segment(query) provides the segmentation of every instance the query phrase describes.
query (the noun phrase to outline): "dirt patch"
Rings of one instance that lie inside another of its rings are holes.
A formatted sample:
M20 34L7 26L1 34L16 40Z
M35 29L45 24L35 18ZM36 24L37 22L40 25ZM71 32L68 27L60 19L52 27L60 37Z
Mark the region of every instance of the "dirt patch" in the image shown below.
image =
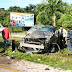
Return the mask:
M10 57L6 56L8 57L4 56L0 56L0 64L6 64L11 63L11 61Z

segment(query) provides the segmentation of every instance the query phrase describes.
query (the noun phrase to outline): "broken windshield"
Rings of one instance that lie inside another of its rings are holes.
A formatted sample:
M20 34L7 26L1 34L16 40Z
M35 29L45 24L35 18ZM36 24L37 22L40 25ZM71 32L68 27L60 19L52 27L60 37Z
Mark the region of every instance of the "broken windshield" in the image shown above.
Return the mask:
M37 30L44 31L48 31L53 32L53 29L55 28L51 27L34 27L32 28L28 31L32 31L32 32Z
M53 29L55 28L47 27L43 27L38 30L43 31L48 31L53 32Z

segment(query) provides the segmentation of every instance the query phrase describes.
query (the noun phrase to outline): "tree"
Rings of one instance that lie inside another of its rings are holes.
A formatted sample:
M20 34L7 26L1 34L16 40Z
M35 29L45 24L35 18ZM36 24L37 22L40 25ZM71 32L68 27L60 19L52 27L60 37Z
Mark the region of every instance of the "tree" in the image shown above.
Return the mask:
M3 9L5 8L0 8L0 23L2 23L3 25L4 18L7 12Z
M66 15L62 15L64 16L58 20L58 23L63 25L64 28L69 27L69 26L72 27L72 16L67 14L64 14Z
M8 11L5 17L4 16L3 26L10 26L10 13Z
M43 3L36 6L35 11L37 14L36 20L38 20L35 22L39 23L47 25L46 24L52 25L52 23L55 27L55 20L59 19L60 17L63 13L63 10L62 12L61 7L64 11L64 8L62 4L61 0L47 0L48 2L47 3Z
M23 12L23 11L20 7L14 6L15 7L10 7L8 10L8 12Z
M46 6L48 5L45 3L37 5L35 9L36 17L36 23L39 24L46 24L44 25L49 24L51 24L49 20L50 20L50 17L48 13L50 11L46 8L50 8Z
M35 5L29 4L30 5L25 7L27 8L23 8L25 14L26 13L34 13L34 11L36 6Z
M72 5L67 5L69 4L64 3L65 12L64 13L58 21L58 24L62 24L64 28L69 27L69 26L72 27Z
M61 5L62 0L61 2L61 0L47 0L50 7L51 14L52 20L53 27L54 26L56 26L56 21L55 23L56 17L56 12L58 12Z

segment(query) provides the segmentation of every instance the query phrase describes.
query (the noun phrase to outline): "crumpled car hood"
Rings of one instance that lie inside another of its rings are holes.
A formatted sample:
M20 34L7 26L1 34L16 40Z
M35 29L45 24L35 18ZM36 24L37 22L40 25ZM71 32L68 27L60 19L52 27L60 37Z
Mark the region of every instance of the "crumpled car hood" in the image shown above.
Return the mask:
M53 36L53 32L45 31L41 31L37 30L33 32L32 33L27 35L26 38L51 38Z

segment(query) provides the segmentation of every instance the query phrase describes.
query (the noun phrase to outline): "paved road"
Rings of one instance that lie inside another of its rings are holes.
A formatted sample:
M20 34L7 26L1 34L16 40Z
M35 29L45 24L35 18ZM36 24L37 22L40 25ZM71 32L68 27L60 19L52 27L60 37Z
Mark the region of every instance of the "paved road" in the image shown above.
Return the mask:
M11 36L23 37L26 35L23 33L11 33Z
M11 33L11 36L23 37L26 35L23 33ZM2 35L1 32L0 35Z
M6 56L7 57L0 56L0 72L72 72L72 71L68 70L62 70L51 67L50 67L47 65L40 64L26 61L22 60L14 59L10 59L10 57Z
M11 57L5 56L1 56L0 54L0 72L22 72L14 68L12 68L9 66L12 62L13 64L13 60L9 58ZM17 61L17 60L16 59L16 61Z
M1 68L0 67L0 72L14 72L12 71L7 69Z

